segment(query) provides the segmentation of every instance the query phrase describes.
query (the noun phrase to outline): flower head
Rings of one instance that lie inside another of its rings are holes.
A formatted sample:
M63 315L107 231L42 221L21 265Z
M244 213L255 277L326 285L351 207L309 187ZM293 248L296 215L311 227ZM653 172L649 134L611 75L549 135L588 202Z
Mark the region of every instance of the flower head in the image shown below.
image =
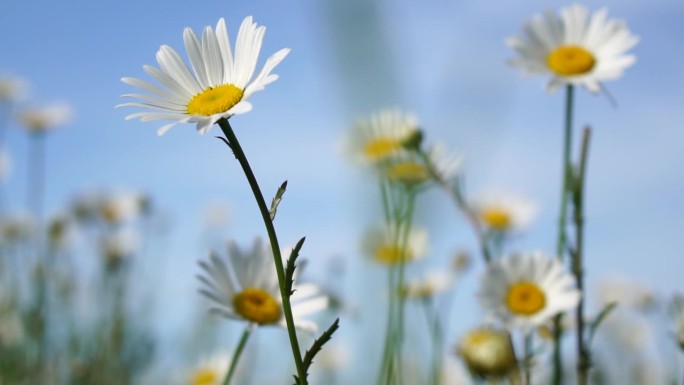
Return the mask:
M143 122L159 120L169 120L173 122L160 127L157 132L160 136L177 123L195 123L198 131L204 134L220 119L248 112L253 108L248 100L252 95L277 79L278 75L270 73L291 51L287 48L281 49L267 59L261 71L255 78L254 75L266 28L257 25L250 16L243 20L238 33L234 53L231 47L224 18L219 20L214 31L211 27L205 27L201 40L190 28L186 28L183 35L185 47L189 58L192 71L174 49L166 45L161 46L156 56L160 69L148 65L143 67L146 72L160 83L161 87L143 80L127 77L121 78L124 83L145 90L148 94L126 94L122 96L135 98L141 101L121 104L116 107L139 107L150 111L129 114L126 119L140 118Z
M510 335L507 331L488 328L478 328L468 332L460 341L456 349L456 353L462 358L470 371L482 377L492 377L496 378L505 376L517 369L517 362L513 346Z
M406 244L402 245L399 241L398 234L392 229L386 227L379 229L373 229L366 234L363 241L363 250L370 258L380 263L388 265L392 265L411 262L420 259L426 255L428 247L428 239L427 232L422 229L416 228L409 229Z
M483 225L490 230L501 232L506 232L525 228L532 220L536 214L537 209L534 203L521 197L506 193L491 193L493 194L484 195L473 204L473 209Z
M529 254L514 254L491 262L481 281L480 300L488 315L502 321L507 327L521 329L526 333L539 326L552 317L557 314L574 308L579 301L581 293L574 287L574 278L563 270L562 264L555 258L550 258L539 252Z
M199 291L213 303L210 311L228 318L244 321L258 325L279 325L286 328L283 314L278 280L270 248L257 238L249 250L243 251L233 242L229 242L227 258L211 253L208 261L201 261L200 265L205 274L197 276L203 286ZM295 286L295 291L291 298L295 327L312 332L317 329L315 323L302 318L328 307L328 298L320 295L317 287L308 284Z
M2 74L4 75L0 75L0 102L14 102L21 98L25 90L26 86L26 81L19 77L7 74Z
M449 290L452 286L456 277L454 272L447 270L435 270L427 272L420 280L409 281L402 290L402 294L409 298L420 299L433 297Z
M346 143L347 150L355 160L373 165L377 165L393 156L405 152L404 144L413 138L415 134L419 131L417 119L413 114L403 112L398 109L385 109L365 119L361 119L357 122Z
M67 123L71 120L73 113L71 106L64 103L59 103L41 107L28 107L21 110L18 115L19 121L26 130L30 132L42 133Z
M221 385L228 371L231 360L229 354L221 353L201 359L199 363L185 374L182 383L190 385Z
M640 40L630 33L623 21L607 19L607 9L602 9L590 15L586 7L577 4L561 9L559 16L549 10L543 15L538 14L525 24L522 36L509 38L506 43L520 55L510 62L512 66L520 67L528 74L548 74L552 76L548 88L551 92L563 84L582 85L592 92L600 92L602 81L618 79L625 70L635 62L636 57L625 53Z

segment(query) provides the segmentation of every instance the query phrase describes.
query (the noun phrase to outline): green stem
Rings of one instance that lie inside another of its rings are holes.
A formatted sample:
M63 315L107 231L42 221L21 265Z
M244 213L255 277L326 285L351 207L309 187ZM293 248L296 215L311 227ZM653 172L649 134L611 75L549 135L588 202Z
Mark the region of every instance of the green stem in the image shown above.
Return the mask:
M422 302L432 341L432 372L430 378L430 384L435 385L439 385L441 377L443 342L443 333L438 314L431 306L431 302L427 299L423 299Z
M524 338L524 359L525 381L525 385L530 385L532 380L532 371L533 349L533 334L529 333Z
M231 359L230 367L222 384L225 385L229 385L233 376L239 360L250 335L252 330L252 326L248 325L243 332L238 344Z
M573 252L572 269L575 276L578 290L583 294L584 291L583 257L584 235L584 215L583 211L584 193L584 185L586 173L586 168L590 135L590 128L586 127L583 132L579 169L575 181L573 190L575 233L575 240L576 244ZM588 384L588 374L590 366L590 355L584 340L584 301L581 296L576 310L577 338L578 364L577 368L578 378L578 385L584 385Z
M569 186L571 175L570 151L572 146L572 127L574 96L574 85L566 85L566 92L564 138L562 166L562 183L560 209L556 255L562 262L566 247L566 229ZM553 366L552 385L560 385L563 371L563 366L561 346L562 332L562 314L554 317Z
M256 201L268 234L272 250L279 283L284 314L293 355L298 374L299 382L303 385L307 385L307 374L304 367L301 353L297 338L291 306L289 293L285 291L285 273L279 245L273 223L271 219L269 210L254 174L234 132L227 119L222 119L217 122L222 130L236 158L240 164L244 172Z

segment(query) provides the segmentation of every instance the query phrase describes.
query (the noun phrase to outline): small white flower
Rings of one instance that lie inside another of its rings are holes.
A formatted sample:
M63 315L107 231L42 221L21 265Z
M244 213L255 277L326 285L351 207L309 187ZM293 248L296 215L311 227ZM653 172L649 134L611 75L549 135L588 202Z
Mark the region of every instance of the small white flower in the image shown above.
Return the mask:
M428 271L421 279L407 282L403 290L403 294L410 298L420 299L433 297L440 294L448 291L453 285L456 278L454 272L447 270L435 270L433 271Z
M563 84L582 85L592 92L601 92L601 82L616 79L622 76L623 72L636 61L636 57L625 53L638 43L639 39L630 33L623 21L607 19L607 10L604 8L590 15L586 7L576 4L562 9L559 16L550 10L542 15L538 14L525 24L522 36L507 39L507 44L516 51L519 56L510 62L512 66L519 67L529 74L548 74L552 76L548 86L549 91L555 90Z
M107 222L115 224L131 220L135 218L143 211L143 207L146 201L146 197L138 193L130 192L120 192L116 193L109 193L100 197L100 199L98 207L100 216Z
M347 151L354 160L364 163L376 165L399 153L405 152L404 143L419 131L417 119L415 115L396 109L386 109L358 121L346 140L345 146Z
M283 314L279 285L270 246L262 243L260 239L256 239L249 250L243 251L233 242L229 242L227 257L225 258L212 253L208 261L200 261L199 263L205 274L197 276L203 286L199 291L213 303L210 311L228 318L244 321L259 325L279 325L286 328L286 324ZM303 318L324 309L328 306L328 298L320 294L320 290L313 284L295 285L291 299L293 315L296 327L304 331L313 332L317 330L317 324ZM281 255L289 257L289 250Z
M253 79L266 28L257 25L250 16L243 20L238 33L234 53L228 36L226 25L223 17L218 21L215 32L211 27L205 27L201 39L189 28L185 29L183 35L185 47L192 67L192 72L177 52L172 48L166 45L161 46L156 56L160 68L144 65L144 71L157 80L163 87L135 78L125 77L121 80L129 85L143 89L149 94L127 94L122 96L136 98L142 101L121 104L116 107L138 107L150 111L135 113L127 116L126 120L138 118L143 122L161 120L169 120L174 121L158 129L157 134L162 135L177 123L195 123L198 131L202 134L206 133L218 120L251 111L252 105L248 100L255 92L263 90L265 86L277 80L278 75L270 73L290 52L289 48L281 49L267 59L260 73Z
M401 243L399 237L395 230L385 226L385 227L371 230L365 236L362 245L365 254L377 262L388 265L412 262L422 258L428 253L428 236L425 230L417 228L413 228L409 230L405 247Z
M71 106L65 103L57 103L41 107L26 107L19 111L18 115L19 121L24 128L30 132L42 133L68 123L71 119L73 115L73 111Z
M2 74L4 75L0 75L0 102L15 102L20 99L23 95L26 88L26 81L19 77L7 74Z
M519 329L526 333L541 325L555 315L573 308L579 303L581 293L575 288L575 282L573 276L564 272L562 265L557 259L548 257L540 252L529 254L515 254L491 262L482 278L480 291L478 295L487 315L500 321L508 327Z
M125 229L120 229L107 234L101 239L100 250L103 256L111 263L117 263L136 254L140 248L140 238L138 233L132 229L127 228Z
M208 357L203 358L197 365L186 373L181 383L189 385L218 385L222 384L224 379L228 372L231 361L230 355L226 353L219 353Z
M535 204L531 201L510 193L497 192L483 195L473 203L472 208L484 226L488 229L501 232L521 230L528 226L535 216L537 209Z

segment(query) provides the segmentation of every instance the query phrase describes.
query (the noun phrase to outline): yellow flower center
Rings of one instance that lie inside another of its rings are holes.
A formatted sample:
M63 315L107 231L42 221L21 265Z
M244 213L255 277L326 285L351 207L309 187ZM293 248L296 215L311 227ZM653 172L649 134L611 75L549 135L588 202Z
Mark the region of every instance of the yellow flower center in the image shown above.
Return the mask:
M219 379L219 375L212 369L205 368L195 371L191 377L190 382L193 385L213 385L218 383Z
M262 289L256 288L248 288L237 294L233 299L233 304L237 313L247 320L259 324L270 324L278 322L281 317L281 307L278 301L271 295Z
M390 180L402 182L408 184L418 184L427 181L429 178L429 174L423 165L412 161L406 161L408 162L403 162L392 165L387 172L387 175Z
M579 46L571 45L564 45L566 46L561 46L552 51L547 57L547 64L550 69L558 75L563 76L572 76L584 74L589 72L594 68L596 61L592 53Z
M382 245L376 249L375 256L376 260L389 265L401 263L403 258L403 262L408 262L412 260L413 256L410 249L404 249L398 246L390 245Z
M499 207L490 207L490 208L481 209L480 216L483 222L489 227L495 230L500 231L504 231L509 229L512 225L512 218L509 211Z
M544 292L539 287L536 283L523 281L514 284L509 287L506 303L509 310L513 313L528 316L535 314L544 308L546 304L546 300Z
M365 144L363 151L364 155L370 160L375 161L386 157L401 148L401 144L398 140L391 138L377 138L369 141Z
M187 105L187 113L193 115L197 115L210 116L219 113L226 112L242 100L243 94L243 90L232 84L226 84L214 87L210 87L194 96Z

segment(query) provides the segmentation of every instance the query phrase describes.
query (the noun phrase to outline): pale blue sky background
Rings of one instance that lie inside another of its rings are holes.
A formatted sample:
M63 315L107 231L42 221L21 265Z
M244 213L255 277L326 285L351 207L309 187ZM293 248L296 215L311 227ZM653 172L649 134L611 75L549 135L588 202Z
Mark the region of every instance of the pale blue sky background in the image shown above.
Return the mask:
M209 135L199 136L191 125L177 126L160 139L154 133L159 124L122 120L129 111L115 110L119 95L133 90L118 80L123 76L145 78L142 64L156 64L154 56L161 43L182 51L182 29L188 25L197 31L225 16L232 41L243 18L249 14L268 28L260 60L284 46L293 51L276 69L281 78L253 98L254 112L231 119L267 196L286 178L290 183L277 220L282 244L291 244L306 234L305 256L310 259L311 278L320 280L331 256L349 261L346 290L366 318L382 296L378 288L360 285L367 280L384 280L384 275L361 259L357 239L380 216L375 182L341 155L338 144L355 118L386 106L398 106L417 113L430 141L443 141L448 148L465 153L469 194L507 188L538 201L541 214L515 248L553 250L558 201L563 95L544 92L545 78L524 79L504 62L512 56L503 39L519 32L524 21L547 7L558 8L570 3L527 1L321 1L74 1L4 0L0 10L0 70L28 78L38 101L64 100L72 103L76 112L74 123L51 134L48 146L47 212L55 212L83 188L108 187L148 191L172 219L172 229L163 254L155 257L162 286L149 289L163 293L165 308L185 309L196 304L195 261L205 255L201 242L202 213L208 202L224 201L231 206L231 224L226 234L245 244L264 230L241 171L224 145ZM684 163L683 61L684 3L674 0L628 1L585 2L591 10L608 5L611 17L623 18L641 41L633 51L639 59L621 80L606 84L620 107L614 109L606 98L579 91L576 106L576 128L589 122L594 128L587 188L587 263L589 287L601 276L619 274L634 276L666 293L682 289L682 238L684 219L682 167ZM427 199L419 220L431 230L433 256L424 265L441 265L457 247L475 250L472 236L446 198L434 191ZM9 198L15 207L23 204L26 137L12 129L8 144L14 165ZM480 315L472 299L481 266L479 262L458 290L455 331L475 323ZM385 313L377 314L378 326Z

